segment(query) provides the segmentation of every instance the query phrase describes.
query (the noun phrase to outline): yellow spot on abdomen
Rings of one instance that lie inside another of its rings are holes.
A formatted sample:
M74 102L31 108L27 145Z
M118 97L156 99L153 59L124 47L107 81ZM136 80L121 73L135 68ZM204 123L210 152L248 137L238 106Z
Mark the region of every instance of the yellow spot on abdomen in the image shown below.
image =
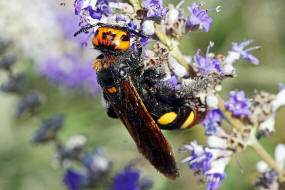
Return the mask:
M166 113L160 117L157 121L158 123L162 125L166 125L171 123L177 118L177 114L174 112L169 112L167 113Z
M185 128L189 127L194 120L195 118L195 116L193 111L191 111L191 112L185 121L181 126L180 128L182 129Z

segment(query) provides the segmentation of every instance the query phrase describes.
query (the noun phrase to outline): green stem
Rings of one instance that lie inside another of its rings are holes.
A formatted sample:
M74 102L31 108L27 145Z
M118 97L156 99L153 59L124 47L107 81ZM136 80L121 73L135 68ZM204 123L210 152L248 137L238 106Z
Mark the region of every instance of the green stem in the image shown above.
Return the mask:
M255 137L254 135L253 138L250 138L248 145L255 150L258 155L267 163L269 167L278 172L279 174L278 178L280 182L284 182L284 178L282 169L277 165L275 161L271 156L258 141Z

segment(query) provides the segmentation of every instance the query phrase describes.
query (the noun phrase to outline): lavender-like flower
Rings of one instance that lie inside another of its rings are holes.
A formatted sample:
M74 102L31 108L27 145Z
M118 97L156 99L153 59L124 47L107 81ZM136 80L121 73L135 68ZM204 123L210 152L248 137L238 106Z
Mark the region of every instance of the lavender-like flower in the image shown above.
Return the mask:
M111 166L111 161L106 158L104 154L104 152L102 148L98 148L92 153L86 153L83 158L82 163L85 167L87 170L88 174L93 181L95 181L103 177L109 170Z
M16 117L20 117L22 116L26 113L30 112L32 115L36 110L39 107L43 101L43 99L39 93L35 91L25 96L20 102L16 109L15 113Z
M34 134L33 139L32 137L32 142L36 144L40 143L44 143L55 139L58 131L62 128L64 120L64 114L54 114L51 118L42 120L42 124L39 127Z
M196 56L194 56L194 58L195 62L192 64L198 68L200 72L204 73L215 72L222 72L223 68L221 62L215 58L211 57L210 57L209 53L211 46L212 48L214 44L211 41L207 49L206 56L204 57L200 56L200 49L197 50Z
M96 2L95 9L91 6L89 6L85 9L89 12L89 15L94 19L98 19L99 21L102 17L102 15L103 15L107 16L112 13L112 11L109 7L109 2L106 0L99 0Z
M41 66L39 70L43 76L47 77L47 78L56 83L61 84L65 86L70 88L81 87L85 88L88 91L92 93L96 93L97 92L101 89L97 82L96 71L95 73L91 66L87 64L85 65L81 64L82 60L79 60L76 56L66 55L66 56L60 59L54 58L50 58L45 61Z
M161 19L165 17L168 11L168 9L167 8L163 8L163 0L147 0L143 2L143 6L148 10L147 15L148 18Z
M80 12L83 6L84 0L75 0L73 4L75 9L75 15L78 15Z
M279 173L271 168L263 161L259 161L256 165L257 169L260 173L261 175L257 177L257 178L254 184L258 190L273 189L279 189L280 183L277 181ZM284 170L285 152L285 145L283 144L278 144L275 149L275 161L281 170Z
M169 84L172 88L181 89L182 89L182 85L178 83L177 77L174 75L172 76L168 79L163 81L165 83Z
M219 7L213 9L207 10L201 9L199 8L203 5L201 3L197 5L196 1L195 3L194 1L192 5L187 7L190 13L190 14L187 19L186 24L186 30L189 31L193 31L197 30L201 28L206 32L208 32L210 29L213 20L212 18L208 16L208 12L215 10L215 11L219 12Z
M285 105L285 85L282 83L280 83L279 86L279 90L280 90L275 99L272 103L273 109L275 111L277 111L280 107Z
M117 173L114 177L113 181L112 190L123 190L121 189L130 190L139 190L139 181L140 173L139 171L134 169L130 166L127 166L122 173Z
M190 156L181 161L182 163L189 162L189 168L193 170L195 174L204 174L208 171L210 170L210 161L213 155L212 154L212 153L206 151L204 147L200 145L198 145L196 141L192 141L190 145L184 145L184 149L180 149L183 151L188 151L190 152Z
M101 19L103 15L107 16L112 13L112 11L109 7L109 2L106 0L98 0L93 2L89 2L89 3L82 0L76 0L74 1L75 13L76 15L80 15L82 10L83 11L88 12L90 17L93 19L101 20L99 19ZM93 3L96 2L96 4Z
M8 72L11 68L11 66L15 64L17 59L15 56L1 56L0 59L0 69L8 70Z
M235 42L232 44L232 48L231 51L238 53L240 56L240 58L250 61L251 63L257 65L259 64L259 60L256 57L249 53L249 52L253 50L260 49L260 46L256 46L248 49L243 49L251 43L254 41L252 40L247 40L249 41L245 41L239 44Z
M222 179L223 181L226 177L226 174L224 173L213 173L215 174L211 174L207 175L207 190L218 190L222 182Z
M226 175L224 171L225 167L228 163L233 152L225 152L224 148L226 141L215 136L215 140L211 139L209 142L207 147L202 146L198 145L196 141L191 142L190 145L184 145L183 151L190 151L190 156L182 160L182 163L189 162L189 168L193 170L195 174L201 174L201 181L206 181L208 185L207 186L207 190L218 190L220 186L223 179L225 179ZM210 148L214 144L215 148ZM219 134L220 132L222 130L219 130Z
M10 77L9 81L8 81L1 86L1 91L5 92L6 93L21 93L25 88L27 84L27 77L25 73L19 73L15 75Z
M226 108L233 113L233 115L238 117L241 116L246 116L251 115L250 104L250 100L245 97L245 95L244 91L231 91L229 94L229 100L226 102L225 103Z
M81 159L80 157L85 147L86 141L87 140L85 136L83 135L74 135L70 137L66 143L66 145L63 145L59 143L57 145L57 150L56 155L54 161L55 164L62 166L62 165L66 165L71 163L71 161L77 161Z
M223 118L222 112L218 109L212 109L207 113L206 117L202 123L201 121L201 125L202 125L206 128L206 132L204 132L208 135L211 135L216 133L217 129L221 124L221 122Z
M84 184L87 179L87 177L83 174L75 170L71 169L67 169L64 175L63 182L68 188L70 190L77 190L82 189L83 186L84 188Z
M116 174L115 175L113 179L113 184L111 189L114 190L143 190L148 189L152 187L152 180L145 178L140 179L140 172L139 170L134 168L130 165L129 165L125 167L123 171Z

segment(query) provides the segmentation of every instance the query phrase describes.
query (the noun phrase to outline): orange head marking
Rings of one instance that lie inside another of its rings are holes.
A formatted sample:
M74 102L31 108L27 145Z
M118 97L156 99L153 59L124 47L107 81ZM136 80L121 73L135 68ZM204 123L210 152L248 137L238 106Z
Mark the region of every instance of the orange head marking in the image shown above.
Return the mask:
M107 27L100 27L97 29L92 41L93 45L98 49L119 50L127 50L130 46L130 35L128 32L118 29Z

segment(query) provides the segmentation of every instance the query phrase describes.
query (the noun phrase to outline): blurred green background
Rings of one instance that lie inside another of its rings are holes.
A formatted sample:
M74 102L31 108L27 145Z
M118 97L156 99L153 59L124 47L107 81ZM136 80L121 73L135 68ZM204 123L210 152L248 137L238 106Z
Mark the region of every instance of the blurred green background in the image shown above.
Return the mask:
M189 170L187 164L180 164L179 161L188 156L188 153L180 153L176 150L184 143L188 143L195 139L201 144L205 143L204 128L199 125L190 130L180 131L163 131L172 146L180 169L181 177L174 181L169 180L157 172L138 152L133 141L125 128L119 120L114 120L107 117L101 103L100 96L94 97L87 95L79 89L68 91L58 88L47 80L38 76L33 68L33 61L24 54L20 47L16 45L14 51L20 57L15 70L25 70L29 76L29 86L27 91L36 88L46 96L46 103L40 107L40 117L44 118L61 111L67 115L64 128L59 132L59 138L64 142L71 134L85 134L88 138L88 147L103 146L106 150L106 156L114 162L113 172L123 169L124 165L134 162L137 167L142 169L143 175L152 178L154 182L153 190L168 190L205 189L205 184L197 185L198 176L193 176L193 172ZM250 39L256 40L253 44L262 46L262 50L253 52L260 60L260 66L255 66L242 60L235 64L238 77L224 82L222 97L226 97L229 90L244 89L250 98L255 90L263 90L277 94L279 81L285 83L285 27L284 23L285 13L285 0L233 0L221 1L211 0L206 2L205 8L211 8L221 4L222 12L209 14L214 20L210 33L196 32L189 34L182 39L181 48L184 54L194 55L197 48L201 48L202 52L206 51L209 41L213 41L215 45L211 52L226 54L231 47L232 42L239 42ZM61 182L63 169L53 167L51 163L54 155L54 144L33 146L30 142L31 136L40 122L37 118L14 119L15 108L20 98L15 95L0 93L0 178L0 189L11 190L54 190L67 189ZM236 154L245 173L241 173L234 158L227 168L227 178L223 183L220 189L251 189L257 174L255 164L259 159L253 150L249 148L245 152ZM260 141L273 156L275 145L285 142L285 107L276 114L276 132L271 137ZM25 2L17 5L19 10L25 15L26 8L25 3L33 3L37 0L25 0ZM0 8L9 11L12 5L7 2L1 2ZM25 30L25 26L15 19L7 28L17 25ZM0 84L7 80L8 76L1 70L0 75ZM17 36L9 35L10 40L21 40L21 33ZM30 41L32 47L33 41L40 37L44 38L44 32L42 36L36 36ZM50 4L59 6L59 2L50 0ZM6 18L0 14L0 22L4 23ZM179 1L165 1L166 4L171 3L175 4ZM58 12L68 7L59 7ZM183 5L191 5L191 1L187 2ZM5 39L6 35L0 36ZM72 3L67 0L67 4Z

